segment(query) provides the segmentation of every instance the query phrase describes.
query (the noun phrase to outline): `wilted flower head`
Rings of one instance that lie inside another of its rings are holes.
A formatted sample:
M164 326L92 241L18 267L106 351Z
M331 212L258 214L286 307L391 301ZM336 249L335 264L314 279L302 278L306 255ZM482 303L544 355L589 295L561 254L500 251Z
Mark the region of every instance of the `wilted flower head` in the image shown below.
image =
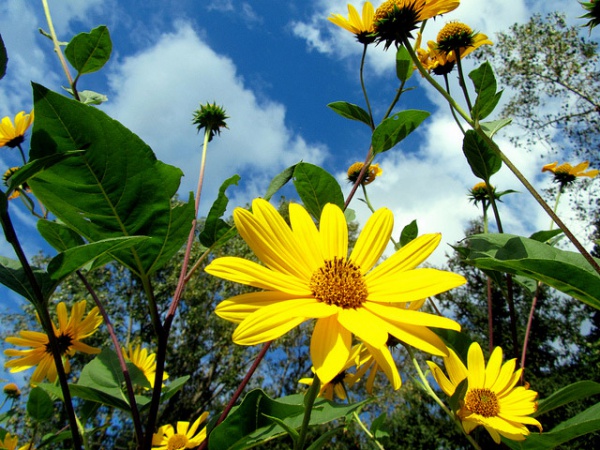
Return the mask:
M349 14L347 19L340 14L331 14L328 20L354 34L359 42L366 44L372 43L375 40L373 19L374 15L374 9L372 4L368 1L363 4L362 17L359 14L354 5L348 4L348 12Z
M0 147L5 146L12 148L16 147L24 141L24 136L34 119L33 109L29 115L22 111L17 114L14 119L14 125L10 117L7 116L3 118L0 124Z
M379 6L375 12L374 21L374 26L377 37L377 43L385 42L385 50L393 43L397 46L402 45L405 39L412 37L412 32L417 28L420 22L451 11L458 7L460 2L457 0L387 0Z
M214 102L212 104L208 103L204 105L200 105L200 108L194 112L193 123L197 126L198 132L203 128L205 128L209 134L209 140L210 142L216 133L220 135L221 128L227 128L226 119L230 118L226 114L225 109Z
M378 164L373 164L368 167L362 180L361 184L366 185L372 183L375 179L377 177L381 175L383 171ZM349 182L354 183L356 182L361 171L365 164L361 162L356 162L350 166L347 172L348 180Z

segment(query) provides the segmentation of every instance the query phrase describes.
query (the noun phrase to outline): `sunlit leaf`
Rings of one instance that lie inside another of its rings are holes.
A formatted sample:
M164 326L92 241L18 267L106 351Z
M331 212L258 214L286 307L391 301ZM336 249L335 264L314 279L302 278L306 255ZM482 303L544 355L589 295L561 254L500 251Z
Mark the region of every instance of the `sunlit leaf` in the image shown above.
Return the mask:
M65 48L65 55L73 67L81 74L95 72L104 66L109 59L112 49L112 44L108 28L105 26L100 26L87 33L80 33L73 38Z
M240 175L235 175L224 181L219 190L217 198L212 205L206 218L204 227L199 236L200 241L204 246L209 247L220 239L231 230L232 226L226 223L222 218L222 217L226 211L229 200L225 193L228 187L232 185L237 185L240 179Z
M301 162L296 165L294 171L294 185L304 205L309 213L319 221L323 207L328 203L332 203L343 209L344 205L344 197L339 184L333 176L323 169L313 164Z
M468 130L464 136L463 145L463 151L474 175L482 180L489 181L492 175L499 171L502 166L502 160L474 130Z
M399 143L417 128L430 114L426 111L414 110L407 110L395 114L381 122L376 128L373 133L372 142L373 153L376 154L387 151Z
M338 101L327 104L327 106L337 113L343 117L353 120L356 120L364 123L369 126L371 126L371 119L367 111L357 105L343 101Z

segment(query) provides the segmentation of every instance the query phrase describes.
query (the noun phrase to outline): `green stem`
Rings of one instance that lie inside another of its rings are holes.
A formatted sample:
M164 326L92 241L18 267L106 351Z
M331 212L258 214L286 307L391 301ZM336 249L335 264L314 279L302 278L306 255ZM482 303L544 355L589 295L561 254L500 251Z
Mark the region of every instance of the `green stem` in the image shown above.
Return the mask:
M444 404L431 387L426 377L422 371L413 351L409 346L405 346L414 365L418 374L420 380L427 393L453 421L457 427L472 445L476 450L482 450L479 445L470 435L466 433L460 421L445 404Z
M353 416L359 426L363 431L370 439L378 449L383 450L385 450L384 447L376 438L364 424L361 420L357 412L353 410Z
M455 51L456 60L459 77L459 84L463 92L469 111L472 111L472 106L468 91L466 85L464 75L462 68L462 63L461 61L459 48L457 48L453 51Z
M18 146L23 162L23 164L24 166L27 162L24 152L22 148L21 144L16 145Z
M450 110L453 117L457 125L461 131L463 135L465 135L465 131L458 117L457 116L455 111L451 104L449 106ZM450 87L448 78L447 73L443 75L445 82L446 90L450 95Z
M395 96L387 110L383 118L384 119L388 118L403 92L406 81L405 79L404 81L402 81L395 95Z
M314 373L313 381L304 398L304 406L305 408L303 420L300 431L298 440L295 443L294 450L303 450L305 445L307 433L313 406L320 390L321 381L316 373Z
M363 52L362 54L359 73L360 80L361 86L370 118L370 125L372 130L376 129L375 128L373 115L364 80L364 67L368 45L369 44L364 44Z

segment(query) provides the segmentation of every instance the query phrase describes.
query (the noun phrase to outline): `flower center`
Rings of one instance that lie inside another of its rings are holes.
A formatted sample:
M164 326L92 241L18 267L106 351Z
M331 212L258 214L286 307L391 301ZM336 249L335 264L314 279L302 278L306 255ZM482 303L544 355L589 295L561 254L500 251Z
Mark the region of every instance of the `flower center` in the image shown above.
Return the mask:
M71 336L67 334L62 334L59 336L57 336L58 344L60 350L60 354L63 355L68 351L71 346L73 342L73 340ZM46 351L47 353L51 353L51 351L49 343L47 344L46 345Z
M167 446L168 450L178 450L185 449L187 444L189 443L188 439L185 435L179 434L174 434L169 438Z
M443 51L447 52L461 48L472 46L474 34L472 29L465 24L458 22L449 22L439 31L437 38L438 48Z
M366 299L368 294L364 278L358 267L344 258L340 258L334 257L334 260L326 260L324 265L313 273L309 285L312 293L316 299L329 305L335 305L346 309L359 307Z
M497 416L500 410L498 400L495 393L488 389L472 389L466 394L464 407L472 412L487 418Z

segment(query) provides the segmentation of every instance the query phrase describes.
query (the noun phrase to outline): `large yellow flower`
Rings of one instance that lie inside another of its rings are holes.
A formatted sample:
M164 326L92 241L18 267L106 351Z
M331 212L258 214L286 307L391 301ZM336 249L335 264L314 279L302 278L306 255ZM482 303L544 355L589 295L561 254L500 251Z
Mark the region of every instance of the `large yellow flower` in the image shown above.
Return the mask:
M154 388L156 371L156 353L148 353L148 349L142 348L139 344L135 347L129 345L128 349L122 348L123 354L126 359L132 363L142 371L149 382L151 387ZM165 371L163 374L163 381L168 380L168 375Z
M457 8L460 2L459 0L387 0L376 9L374 17L374 26L378 42L385 42L386 50L393 42L397 46L402 45L405 39L412 37L412 31L418 28L418 24L423 21L451 11Z
M73 305L69 319L65 302L60 302L57 306L58 328L52 323L54 333L58 340L66 372L70 371L68 356L72 356L77 351L90 354L100 353L100 349L94 348L80 341L93 334L103 321L96 306L83 318L87 302L83 300ZM5 355L18 358L7 361L4 366L10 368L12 373L22 371L37 366L31 378L33 384L39 383L46 377L52 382L56 381L57 375L55 362L49 347L48 334L40 332L24 330L19 332L19 336L11 336L6 338L7 342L14 345L31 348L26 350L8 349L4 351Z
M332 13L328 20L340 27L354 34L359 42L366 44L373 42L375 38L374 34L374 23L373 25L374 10L373 5L368 1L363 4L362 17L358 14L358 12L353 5L348 4L348 20L340 14L334 14Z
M181 421L177 421L176 429L171 425L166 425L159 428L157 433L153 434L152 445L152 450L179 450L195 448L201 444L205 440L207 435L205 427L197 433L196 432L200 424L205 421L208 416L208 412L204 412L191 426L189 422Z
M447 355L447 348L438 336L427 327L435 327L459 330L460 326L454 320L404 308L405 303L425 298L464 284L465 280L461 275L429 268L414 269L436 249L440 239L440 234L424 235L414 240L374 268L389 242L393 226L393 214L386 208L378 209L367 222L352 251L348 257L348 227L341 208L331 204L324 205L319 230L304 207L293 203L289 205L290 227L275 208L263 199L255 199L252 205L252 212L239 208L234 211L234 220L240 234L264 265L236 257L223 257L215 260L205 269L208 273L225 279L259 288L264 291L239 295L223 301L215 309L221 318L240 323L233 334L233 341L242 345L254 345L275 339L308 319L317 319L312 336L310 348L313 366L322 383L329 383L343 368L350 354L353 333L363 342L396 388L402 384L387 344L389 334L408 344L436 355Z
M468 369L451 348L450 355L444 359L444 364L450 378L448 378L437 364L428 360L428 365L441 389L449 396L453 395L457 387L463 380L467 379L467 389L460 403L462 407L456 412L467 434L480 425L484 426L496 443L500 443L502 436L515 441L522 441L530 432L525 425L536 425L542 432L542 426L537 420L528 416L537 410L536 392L522 386L515 386L521 377L522 369L516 370L516 358L503 363L503 355L501 347L494 348L486 367L482 350L478 343L474 342L470 346L468 353Z
M14 124L10 117L7 116L3 118L0 124L0 147L7 146L12 148L16 147L24 141L24 136L34 119L34 113L32 109L31 114L27 114L23 111L19 112L15 117Z

